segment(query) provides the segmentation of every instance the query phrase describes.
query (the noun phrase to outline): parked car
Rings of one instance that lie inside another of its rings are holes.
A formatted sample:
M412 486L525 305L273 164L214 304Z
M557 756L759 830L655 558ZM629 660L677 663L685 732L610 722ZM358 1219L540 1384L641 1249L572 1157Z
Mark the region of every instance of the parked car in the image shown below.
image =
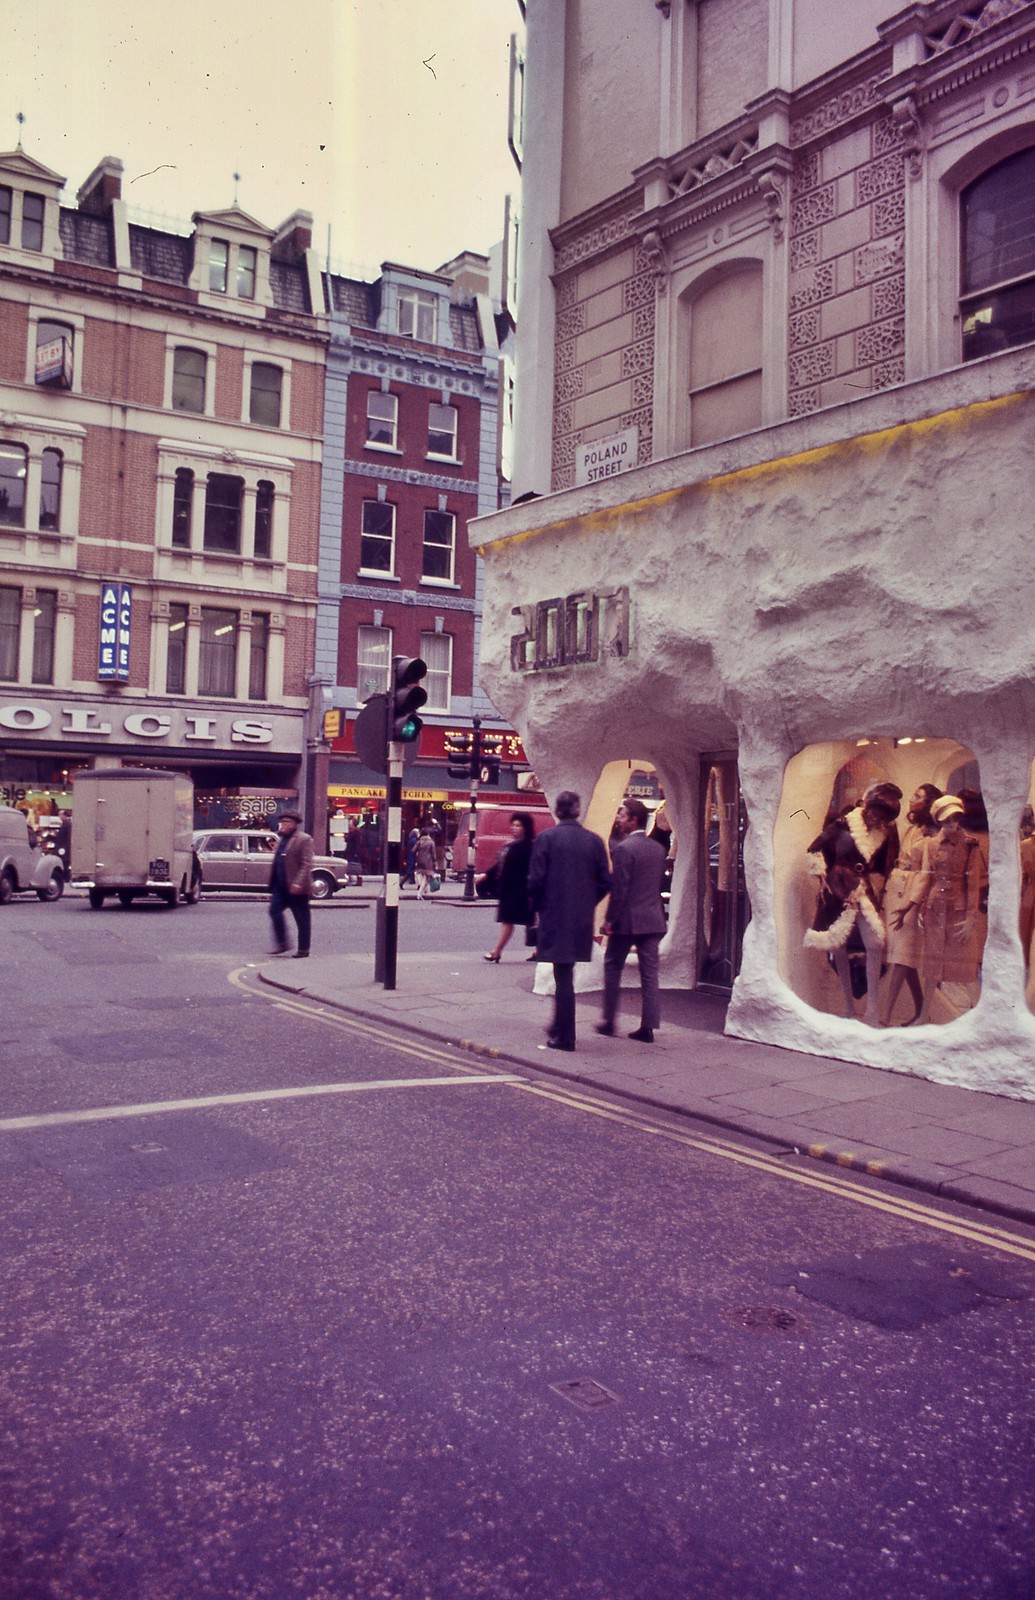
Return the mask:
M62 896L64 885L64 871L61 859L41 849L23 813L16 808L0 807L0 904L8 902L18 892L35 892L41 901L54 901Z
M195 830L193 837L195 851L201 866L203 891L231 889L264 893L269 887L272 854L277 846L277 834L264 830L238 829ZM316 854L313 864L313 899L327 898L348 881L349 869L344 858Z

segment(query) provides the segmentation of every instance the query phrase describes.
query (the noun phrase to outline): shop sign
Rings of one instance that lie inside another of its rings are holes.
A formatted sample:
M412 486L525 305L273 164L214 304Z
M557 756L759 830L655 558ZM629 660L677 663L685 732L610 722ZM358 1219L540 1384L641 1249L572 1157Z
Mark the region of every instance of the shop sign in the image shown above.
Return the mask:
M97 678L101 680L128 680L131 619L131 587L106 580L101 587L99 645Z
M37 346L35 358L35 381L37 385L49 385L71 390L73 380L72 361L70 343L65 337L61 336Z
M639 437L639 428L634 426L612 435L577 446L575 452L575 485L580 487L624 472L637 464Z
M385 787L341 784L328 784L327 795L329 800L360 799L384 799ZM447 791L411 788L403 783L403 798L416 801L445 801L448 797Z
M629 653L630 631L630 603L628 587L598 592L584 591L512 608L512 613L522 620L525 629L511 638L511 666L513 671L522 673L598 662L602 658L625 658Z
M237 716L225 712L207 713L193 712L178 706L160 710L125 709L120 705L103 702L68 705L23 701L0 701L0 733L14 734L34 740L73 739L96 739L115 745L141 742L191 747L225 747L229 745L270 746L296 754L300 739L300 719L282 715L270 717Z

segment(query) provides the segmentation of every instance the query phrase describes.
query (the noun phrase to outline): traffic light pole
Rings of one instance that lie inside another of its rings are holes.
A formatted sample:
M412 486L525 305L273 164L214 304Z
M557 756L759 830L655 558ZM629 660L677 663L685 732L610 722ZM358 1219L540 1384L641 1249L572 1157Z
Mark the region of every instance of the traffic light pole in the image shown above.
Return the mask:
M482 720L476 714L472 721L473 733L470 771L471 775L470 798L470 806L468 818L468 846L463 897L465 901L475 899L475 890L474 886L477 819L477 802L481 754L480 726Z
M392 991L396 987L398 937L398 922L402 850L402 789L404 745L391 740L388 744L388 761L386 807L386 827L384 847L384 878L383 915L381 921L382 948L379 968L384 988Z

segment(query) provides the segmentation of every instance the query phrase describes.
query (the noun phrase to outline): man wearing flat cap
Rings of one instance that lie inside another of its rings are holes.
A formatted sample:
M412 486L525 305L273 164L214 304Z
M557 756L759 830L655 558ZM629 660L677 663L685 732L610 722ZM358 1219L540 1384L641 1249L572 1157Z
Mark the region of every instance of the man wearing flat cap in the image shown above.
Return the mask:
M279 836L271 867L269 912L272 923L274 944L272 954L286 954L290 948L287 937L285 912L289 910L297 928L296 959L308 957L310 952L311 919L310 900L312 885L313 839L301 827L302 816L296 811L286 811L279 817Z

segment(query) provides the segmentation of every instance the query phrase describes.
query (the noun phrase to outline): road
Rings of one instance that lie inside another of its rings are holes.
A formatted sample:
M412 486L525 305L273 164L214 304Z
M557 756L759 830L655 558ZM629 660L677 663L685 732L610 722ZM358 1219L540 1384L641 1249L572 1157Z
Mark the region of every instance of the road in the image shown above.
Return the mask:
M1029 1230L776 1155L688 1123L516 1072L260 988L251 969L269 938L262 901L209 899L198 908L89 911L81 900L0 909L4 1052L0 1078L0 1338L0 1597L11 1600L641 1600L936 1600L1030 1600L1035 1593L1034 1399L1028 1372L1035 1310L1035 1240ZM484 911L403 906L403 946L481 951L488 926ZM314 910L314 942L368 948L374 914L333 901Z

